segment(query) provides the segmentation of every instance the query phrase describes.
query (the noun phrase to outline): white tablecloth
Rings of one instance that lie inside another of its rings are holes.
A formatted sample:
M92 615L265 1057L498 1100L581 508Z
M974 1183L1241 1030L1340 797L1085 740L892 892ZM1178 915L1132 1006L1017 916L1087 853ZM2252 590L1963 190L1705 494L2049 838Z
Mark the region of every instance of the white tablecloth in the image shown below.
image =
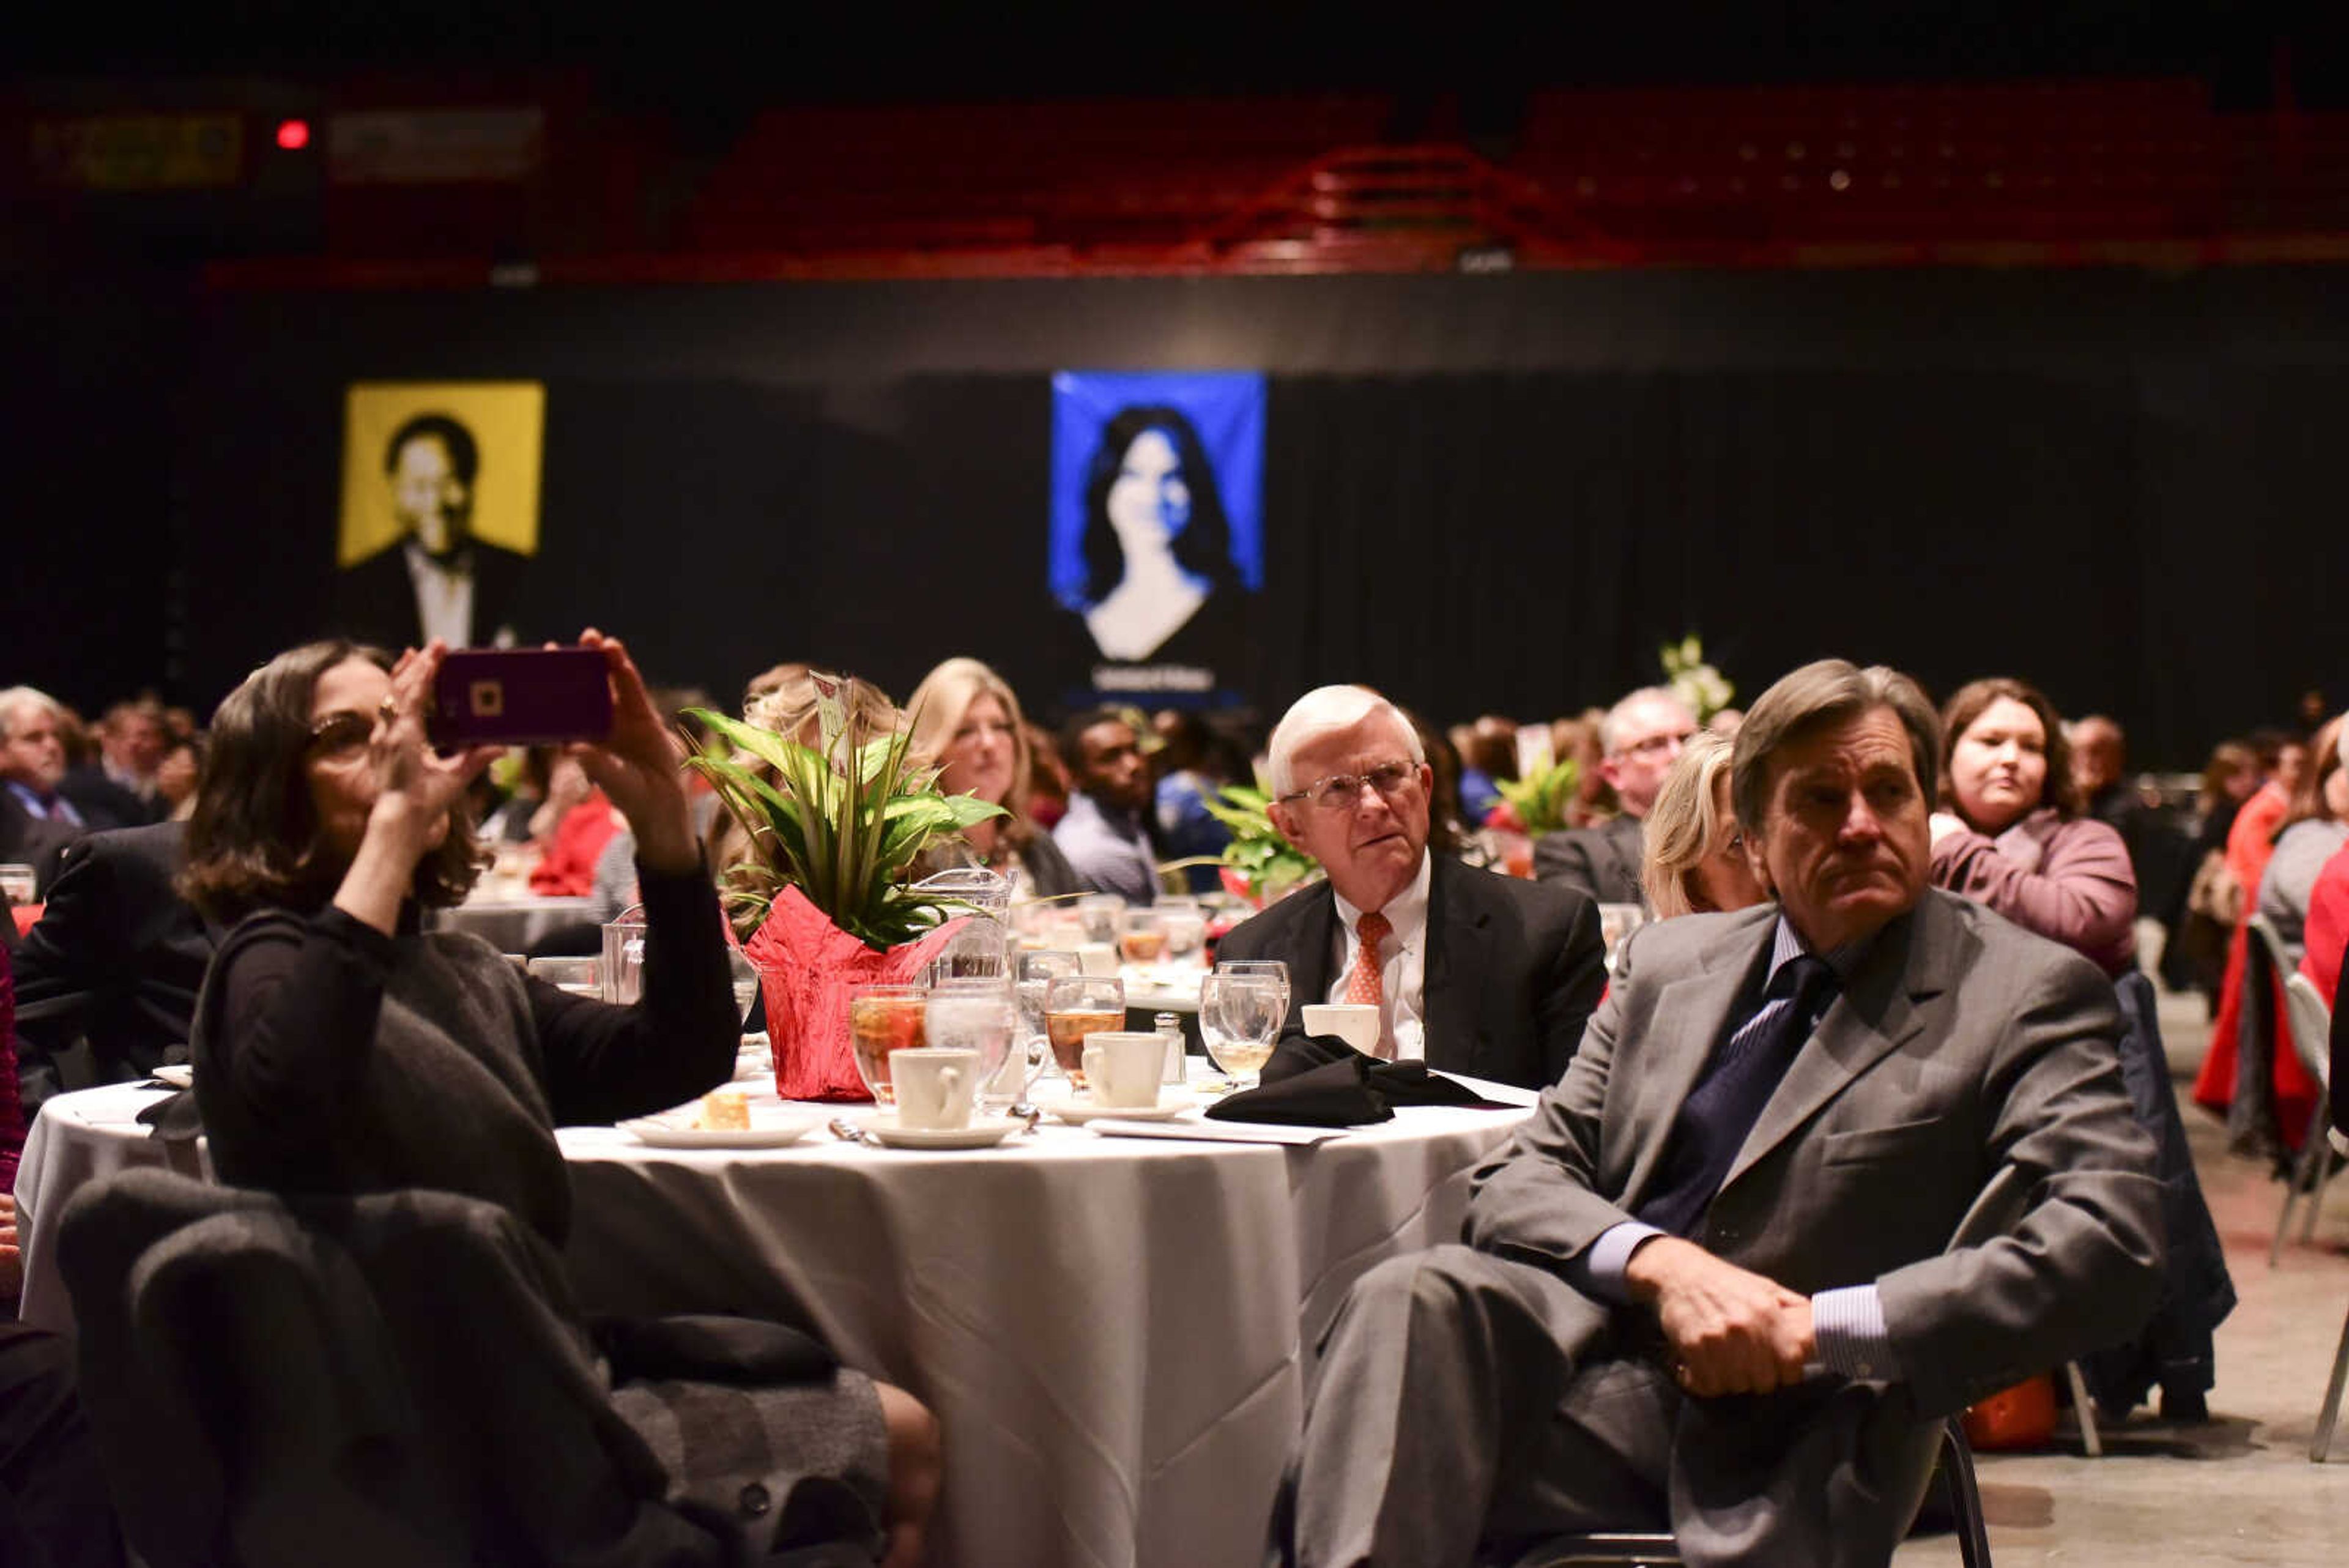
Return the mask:
M557 927L594 920L595 900L589 898L518 897L494 899L475 898L464 904L434 911L429 918L434 929L463 930L481 936L502 952L526 952L537 940Z
M1054 1125L994 1150L915 1154L815 1138L784 1150L740 1153L649 1149L615 1129L564 1129L576 1200L569 1264L591 1309L636 1313L731 1310L813 1325L854 1365L909 1388L936 1411L945 1430L948 1465L933 1560L942 1564L1177 1568L1255 1562L1279 1469L1299 1423L1308 1355L1354 1278L1381 1258L1456 1236L1470 1169L1525 1114L1413 1106L1389 1123L1309 1147L1113 1138ZM115 1087L52 1098L28 1142L17 1192L26 1210L26 1319L70 1330L51 1254L56 1210L80 1180L160 1153L130 1118L153 1092Z

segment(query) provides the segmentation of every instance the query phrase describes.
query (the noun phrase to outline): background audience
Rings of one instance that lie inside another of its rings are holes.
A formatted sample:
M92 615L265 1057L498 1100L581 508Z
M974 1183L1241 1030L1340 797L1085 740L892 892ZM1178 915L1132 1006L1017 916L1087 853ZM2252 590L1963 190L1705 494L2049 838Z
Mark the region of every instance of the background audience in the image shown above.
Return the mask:
M2126 846L2109 825L2080 815L2068 750L2058 716L2048 700L2033 686L2009 677L1971 681L1952 696L1943 711L1940 766L1947 797L1932 821L1931 881L1936 885L1983 903L2025 928L2076 950L2115 977L2134 966L2137 893Z
M935 846L916 870L926 876L964 863L982 866L1011 880L1014 899L1056 897L1089 889L1053 840L1027 814L1029 783L1034 774L1027 726L1016 695L996 672L977 659L958 657L943 661L925 677L909 699L912 751L923 763L939 767L938 787L950 794L968 794L1005 808L1007 815L973 824L956 844Z

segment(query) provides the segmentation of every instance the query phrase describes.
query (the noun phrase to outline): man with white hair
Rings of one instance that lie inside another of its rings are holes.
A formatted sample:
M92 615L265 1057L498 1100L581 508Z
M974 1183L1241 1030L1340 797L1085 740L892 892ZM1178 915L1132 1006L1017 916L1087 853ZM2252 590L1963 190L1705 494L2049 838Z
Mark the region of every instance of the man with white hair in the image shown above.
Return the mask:
M65 845L82 836L88 826L78 810L57 792L67 766L59 703L45 693L26 685L0 690L0 863L33 865L45 888L49 869Z
M1686 704L1668 688L1650 687L1628 694L1610 709L1600 723L1601 774L1615 790L1622 809L1619 815L1599 826L1547 835L1535 844L1536 878L1561 883L1600 903L1645 904L1640 880L1644 822L1669 772L1698 725Z
M1391 701L1363 686L1323 686L1298 700L1276 728L1269 746L1272 820L1287 838L1322 864L1328 880L1297 891L1231 931L1221 942L1218 958L1285 960L1292 980L1288 1034L1301 1032L1301 1007L1317 1002L1367 1002L1382 1010L1377 1054L1532 1088L1556 1082L1570 1058L1603 986L1603 951L1594 904L1576 892L1499 877L1428 851L1431 773L1414 729Z

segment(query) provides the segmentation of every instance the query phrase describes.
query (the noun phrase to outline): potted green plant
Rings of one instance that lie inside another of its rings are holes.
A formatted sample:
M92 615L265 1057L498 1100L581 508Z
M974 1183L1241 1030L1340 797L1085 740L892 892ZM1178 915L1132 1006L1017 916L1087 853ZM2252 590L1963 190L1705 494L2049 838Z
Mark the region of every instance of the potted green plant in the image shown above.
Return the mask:
M724 871L725 897L734 914L759 922L741 950L760 973L781 1096L802 1099L868 1098L847 1034L850 992L861 983L911 981L951 936L955 908L908 885L915 860L933 842L1003 812L998 805L936 789L936 768L915 763L904 732L875 732L861 719L840 720L836 703L825 711L821 749L707 709L691 711L719 742L688 758L749 837L747 857Z

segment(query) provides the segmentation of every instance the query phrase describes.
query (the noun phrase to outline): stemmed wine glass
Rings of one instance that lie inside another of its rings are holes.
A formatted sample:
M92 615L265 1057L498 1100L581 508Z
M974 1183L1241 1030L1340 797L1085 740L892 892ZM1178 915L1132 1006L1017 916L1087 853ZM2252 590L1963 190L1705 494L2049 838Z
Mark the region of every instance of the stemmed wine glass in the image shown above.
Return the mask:
M1288 1012L1285 979L1264 973L1237 973L1219 969L1201 979L1200 1020L1203 1040L1209 1054L1231 1079L1236 1089L1254 1088Z
M1289 973L1286 962L1278 960L1233 960L1216 963L1216 971L1233 974L1268 976L1277 981L1279 993L1281 1018L1285 1024L1292 997Z
M1045 1012L1047 1034L1053 1055L1075 1088L1085 1089L1082 1058L1086 1038L1092 1033L1122 1029L1125 1015L1123 981L1112 977L1071 976L1051 980L1047 987Z

